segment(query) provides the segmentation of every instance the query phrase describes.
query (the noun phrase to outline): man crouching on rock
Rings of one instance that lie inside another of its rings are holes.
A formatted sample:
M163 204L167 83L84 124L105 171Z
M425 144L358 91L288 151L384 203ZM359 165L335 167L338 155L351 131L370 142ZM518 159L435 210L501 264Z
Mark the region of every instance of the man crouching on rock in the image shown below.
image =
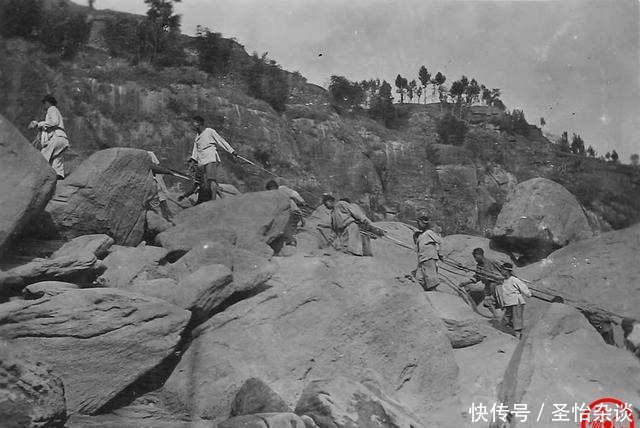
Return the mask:
M333 242L334 248L345 253L360 256L373 256L369 239L369 235L360 233L360 226L378 236L383 236L384 232L375 226L371 222L357 205L351 203L345 200L341 200L336 202L335 197L329 194L324 194L322 198L322 203L327 209L331 211L331 224L317 226L323 228L331 228L335 235Z
M196 134L191 157L189 162L197 165L203 179L202 186L208 186L211 192L211 198L215 201L217 194L217 175L218 167L221 162L220 156L218 152L218 147L222 147L226 151L234 156L234 162L237 154L227 141L211 128L204 128L205 120L200 116L195 116L192 120L191 125Z

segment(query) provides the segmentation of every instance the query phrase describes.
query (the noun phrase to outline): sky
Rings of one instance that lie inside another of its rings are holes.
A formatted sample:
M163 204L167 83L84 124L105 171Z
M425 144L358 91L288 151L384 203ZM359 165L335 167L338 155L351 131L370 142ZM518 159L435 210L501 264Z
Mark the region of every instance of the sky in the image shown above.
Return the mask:
M434 75L438 70L447 76L448 84L464 75L475 78L488 87L502 89L502 98L509 109L523 109L528 122L539 125L541 116L547 121L544 130L558 135L563 131L580 134L587 146L592 145L600 155L615 149L623 162L628 163L630 153L640 153L640 0L558 0L554 1L426 0L183 0L176 5L176 12L182 15L182 31L192 35L199 24L227 37L234 38L250 52L265 53L289 71L298 71L311 82L326 87L331 75L342 75L353 81L379 77L393 83L397 74L417 80L418 69L424 64ZM144 14L146 10L143 0L96 0L95 8L106 8Z

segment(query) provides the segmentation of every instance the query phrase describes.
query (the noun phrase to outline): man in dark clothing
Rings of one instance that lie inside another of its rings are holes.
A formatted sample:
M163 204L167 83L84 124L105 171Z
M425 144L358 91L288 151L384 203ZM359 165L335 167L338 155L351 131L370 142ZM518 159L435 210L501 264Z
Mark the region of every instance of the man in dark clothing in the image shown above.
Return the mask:
M502 283L503 274L502 273L502 263L485 257L483 248L476 248L472 251L472 255L476 263L476 272L473 278L459 284L460 288L474 283L481 282L484 284L484 295L483 306L489 309L493 316L497 318L496 307L496 297L495 299L496 286Z

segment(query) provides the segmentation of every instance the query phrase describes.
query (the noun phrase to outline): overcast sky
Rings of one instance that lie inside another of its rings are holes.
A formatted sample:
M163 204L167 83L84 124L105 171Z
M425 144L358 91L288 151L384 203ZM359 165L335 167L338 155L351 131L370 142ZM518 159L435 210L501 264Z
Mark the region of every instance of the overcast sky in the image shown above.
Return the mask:
M182 32L193 34L198 24L237 40L250 52L267 53L287 70L299 71L311 82L326 86L331 75L343 75L352 80L380 77L393 84L397 73L414 80L420 66L424 65L432 72L442 71L450 82L465 74L490 87L501 88L508 108L522 108L529 122L539 124L539 118L544 117L547 123L545 130L558 134L565 130L578 133L601 154L616 149L626 164L631 153L640 152L640 62L639 1L630 0L488 1L380 0L181 0L176 9L182 16ZM96 7L142 13L146 10L143 0L96 0Z

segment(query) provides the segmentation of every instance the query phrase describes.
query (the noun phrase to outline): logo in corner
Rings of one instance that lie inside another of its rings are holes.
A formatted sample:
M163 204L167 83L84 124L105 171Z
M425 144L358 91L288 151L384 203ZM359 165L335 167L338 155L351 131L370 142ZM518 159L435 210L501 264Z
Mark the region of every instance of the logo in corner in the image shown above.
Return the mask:
M581 412L580 423L580 428L635 428L635 420L633 410L631 404L623 402L615 398L606 397L595 400L585 409Z

